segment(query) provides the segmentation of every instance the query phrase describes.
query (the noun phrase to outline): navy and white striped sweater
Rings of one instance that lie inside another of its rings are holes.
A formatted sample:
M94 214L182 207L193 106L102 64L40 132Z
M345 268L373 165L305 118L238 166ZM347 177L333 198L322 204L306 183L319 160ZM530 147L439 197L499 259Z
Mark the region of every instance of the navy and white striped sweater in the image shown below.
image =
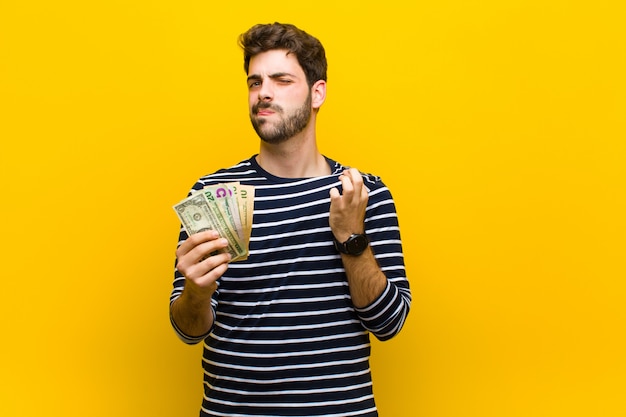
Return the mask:
M376 258L389 283L382 295L368 307L357 309L352 305L347 281L340 256L334 247L328 220L330 203L329 189L342 186L337 177L347 168L329 159L332 175L299 179L278 178L264 171L253 157L234 166L200 178L190 193L212 184L237 181L255 187L253 224L248 260L229 264L228 270L220 279L212 303L215 315L214 326L208 335L196 338L185 335L172 323L181 340L191 344L204 340L203 366L205 392L200 416L377 416L369 364L370 347L369 333L384 341L397 334L403 326L410 308L411 296L405 270L396 210L390 192L378 177L364 174L364 183L370 191L365 221L365 230ZM176 270L170 302L180 296L184 286L184 278ZM181 227L179 245L189 236Z

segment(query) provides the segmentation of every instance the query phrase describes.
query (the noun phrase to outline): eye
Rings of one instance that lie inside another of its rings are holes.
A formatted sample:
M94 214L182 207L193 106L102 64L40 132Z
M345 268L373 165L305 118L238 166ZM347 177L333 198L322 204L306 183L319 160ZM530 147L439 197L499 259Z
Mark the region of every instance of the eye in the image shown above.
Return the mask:
M254 82L250 82L248 86L250 89L253 88L257 87L261 85L261 82L259 81L252 81Z

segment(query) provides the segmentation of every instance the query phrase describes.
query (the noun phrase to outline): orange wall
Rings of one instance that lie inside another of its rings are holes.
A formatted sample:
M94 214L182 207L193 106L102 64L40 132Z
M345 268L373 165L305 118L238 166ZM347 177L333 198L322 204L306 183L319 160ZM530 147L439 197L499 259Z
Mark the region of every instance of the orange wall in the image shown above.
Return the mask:
M620 1L444 1L416 3L320 1L314 4L239 2L234 7L207 2L123 1L94 2L25 0L0 5L0 109L3 281L0 416L197 416L201 393L200 348L182 345L169 327L167 309L178 223L171 206L183 197L197 177L245 158L257 151L257 140L247 120L245 81L236 36L256 22L293 22L323 40L330 63L328 100L320 115L319 138L322 151L335 159L381 176L396 196L414 302L404 333L384 344L375 343L372 359L376 394L383 417L625 416L626 238L625 14Z

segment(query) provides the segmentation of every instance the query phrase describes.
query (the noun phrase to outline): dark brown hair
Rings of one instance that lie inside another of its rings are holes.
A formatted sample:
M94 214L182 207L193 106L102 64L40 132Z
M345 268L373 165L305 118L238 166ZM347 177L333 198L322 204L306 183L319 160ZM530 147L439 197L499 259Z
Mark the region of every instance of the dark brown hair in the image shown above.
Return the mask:
M319 40L293 25L275 22L271 24L259 24L252 27L247 31L239 36L239 44L244 52L244 71L248 74L250 59L257 54L271 50L284 49L295 55L305 74L309 87L319 80L327 81L327 62L324 48Z

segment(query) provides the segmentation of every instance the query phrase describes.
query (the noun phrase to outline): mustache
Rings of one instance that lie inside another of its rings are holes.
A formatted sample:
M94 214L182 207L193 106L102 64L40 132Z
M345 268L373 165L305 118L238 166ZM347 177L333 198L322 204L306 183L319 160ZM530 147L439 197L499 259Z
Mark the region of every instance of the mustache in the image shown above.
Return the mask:
M270 109L278 113L280 113L284 110L278 105L276 105L272 103L266 102L260 102L255 104L252 108L253 114L257 114L258 113L260 109Z

